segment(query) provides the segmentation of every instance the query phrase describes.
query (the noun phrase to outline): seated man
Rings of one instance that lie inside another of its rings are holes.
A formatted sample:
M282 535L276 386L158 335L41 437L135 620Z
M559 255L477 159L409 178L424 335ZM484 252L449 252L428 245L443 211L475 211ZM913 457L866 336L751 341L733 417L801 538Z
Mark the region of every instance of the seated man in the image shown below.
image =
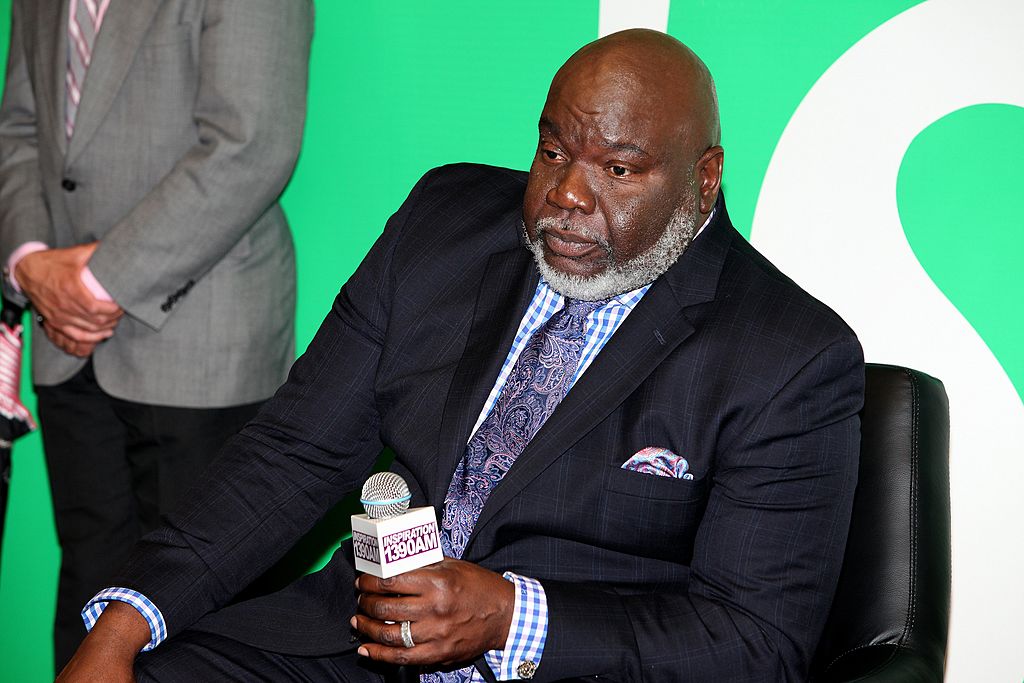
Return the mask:
M856 480L863 373L861 348L848 326L769 264L732 228L720 190L723 162L715 88L704 64L680 42L657 32L633 29L587 44L557 72L541 116L539 145L529 174L469 164L439 168L422 178L340 294L316 337L276 395L227 447L187 504L141 542L113 586L87 607L87 622L105 609L63 677L67 681L138 675L140 680L379 680L378 663L417 664L428 681L589 678L655 681L791 681L804 679L830 605L841 563ZM445 561L387 580L355 573L347 544L325 568L274 594L225 606L344 495L360 486L384 445L396 453L392 469L409 481L414 505L434 505L441 511Z

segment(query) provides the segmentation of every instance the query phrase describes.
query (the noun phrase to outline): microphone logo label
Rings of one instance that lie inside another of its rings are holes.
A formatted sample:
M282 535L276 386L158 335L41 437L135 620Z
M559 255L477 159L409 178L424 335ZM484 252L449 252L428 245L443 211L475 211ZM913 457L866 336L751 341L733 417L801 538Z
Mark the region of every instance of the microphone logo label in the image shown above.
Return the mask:
M402 514L381 519L371 518L366 515L353 515L351 541L356 570L369 573L379 577L385 578L441 561L444 556L440 545L439 528L434 508L429 506L411 509Z
M352 531L353 552L355 557L359 559L368 561L376 564L380 564L380 560L375 537L356 531Z
M439 547L439 537L436 522L431 522L384 536L382 540L384 562L389 563L408 558L435 550Z

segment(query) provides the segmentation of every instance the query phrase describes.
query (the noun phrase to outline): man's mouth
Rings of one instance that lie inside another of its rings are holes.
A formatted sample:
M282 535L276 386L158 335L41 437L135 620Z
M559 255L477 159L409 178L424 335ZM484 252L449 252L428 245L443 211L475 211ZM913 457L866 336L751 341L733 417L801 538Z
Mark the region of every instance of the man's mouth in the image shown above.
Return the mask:
M576 260L584 259L596 253L607 253L606 249L598 242L583 236L578 232L549 228L543 230L541 234L543 238L546 249L549 254L559 257Z

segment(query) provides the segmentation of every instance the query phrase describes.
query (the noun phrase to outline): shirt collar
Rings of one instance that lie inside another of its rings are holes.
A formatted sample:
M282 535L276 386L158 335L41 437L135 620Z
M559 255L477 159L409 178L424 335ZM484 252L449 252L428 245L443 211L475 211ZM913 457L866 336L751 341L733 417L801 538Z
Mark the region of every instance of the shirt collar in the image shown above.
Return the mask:
M702 225L697 231L694 236L694 241L709 224L714 217L717 210L715 207L712 211Z

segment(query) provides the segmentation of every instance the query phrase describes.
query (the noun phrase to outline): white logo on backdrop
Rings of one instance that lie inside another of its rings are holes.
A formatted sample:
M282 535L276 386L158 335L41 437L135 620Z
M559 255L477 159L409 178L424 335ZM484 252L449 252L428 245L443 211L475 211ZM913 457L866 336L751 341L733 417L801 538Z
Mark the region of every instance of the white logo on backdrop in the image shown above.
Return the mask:
M823 74L793 115L775 151L762 187L753 223L753 242L787 273L835 309L859 332L868 361L901 364L927 371L945 381L951 404L951 483L953 551L953 605L947 673L949 681L1020 680L1024 668L1024 648L1020 648L1024 603L1019 581L1024 574L1024 551L1019 537L1024 504L1019 488L1024 478L1024 407L1005 372L978 334L927 276L908 244L897 212L896 183L901 162L914 137L941 117L972 104L1001 103L1024 106L1024 81L1016 71L1024 61L1024 4L1014 0L929 0L891 19L857 43ZM601 0L599 25L601 35L635 25L666 31L669 3L661 0ZM963 240L977 239L966 225Z
M599 11L599 35L604 36L622 30L630 28L649 28L664 32L667 30L670 0L601 0Z
M1024 509L1020 488L1024 475L1024 406L1004 370L979 335L929 278L910 248L897 213L896 185L901 162L914 137L938 119L961 108L986 102L1024 106L1024 80L1017 71L1024 62L1024 4L1016 0L930 0L893 18L862 39L828 69L803 100L779 141L762 186L751 231L754 243L785 272L839 312L859 334L869 361L909 365L933 374L945 382L951 405L951 484L953 552L953 599L947 677L950 681L1019 681L1024 673L1024 650L1021 646L1024 594L1019 587L1024 567L1020 530ZM963 241L988 238L972 231L981 227L964 225Z

